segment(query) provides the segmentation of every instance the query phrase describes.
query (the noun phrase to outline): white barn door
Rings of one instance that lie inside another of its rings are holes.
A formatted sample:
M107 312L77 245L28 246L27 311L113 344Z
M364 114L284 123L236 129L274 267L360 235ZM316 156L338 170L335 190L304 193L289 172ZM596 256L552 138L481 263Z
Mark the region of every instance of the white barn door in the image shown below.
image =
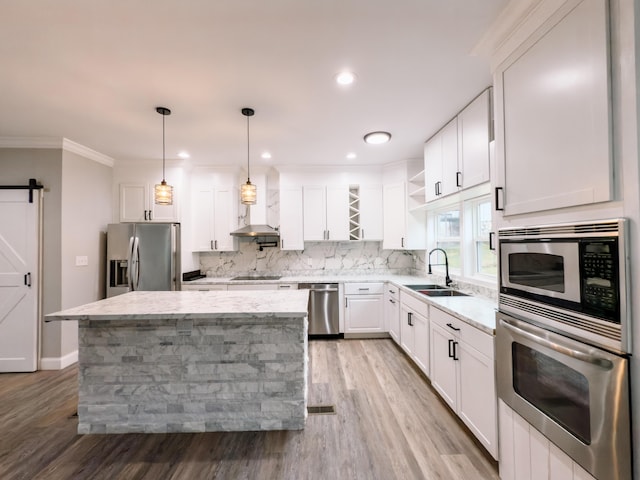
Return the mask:
M33 191L33 203L29 202L30 190L0 190L0 372L29 372L36 371L38 367L39 335L39 271L40 227L39 213L41 191Z

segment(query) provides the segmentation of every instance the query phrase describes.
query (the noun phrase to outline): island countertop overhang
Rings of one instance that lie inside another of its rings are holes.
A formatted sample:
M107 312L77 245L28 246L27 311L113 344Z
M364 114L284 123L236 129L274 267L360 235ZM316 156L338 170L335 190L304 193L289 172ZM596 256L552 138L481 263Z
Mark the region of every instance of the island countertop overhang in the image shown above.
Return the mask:
M128 319L132 320L175 319L252 318L307 317L308 290L295 291L191 291L149 292L135 291L46 315L44 321L77 320L119 320Z

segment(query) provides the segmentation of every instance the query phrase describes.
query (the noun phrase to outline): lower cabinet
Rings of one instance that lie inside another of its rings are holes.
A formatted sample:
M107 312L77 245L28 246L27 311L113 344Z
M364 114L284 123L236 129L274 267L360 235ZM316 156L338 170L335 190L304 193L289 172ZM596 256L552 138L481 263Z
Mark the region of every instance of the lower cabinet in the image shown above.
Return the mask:
M398 287L390 283L385 284L384 297L384 313L386 329L393 340L398 344L400 344L400 300Z
M345 329L345 334L374 333L379 333L381 334L385 332L383 298L384 283L347 283L344 285L345 301L344 307Z
M431 381L434 388L456 413L494 458L498 459L497 424L497 401L495 385L493 336L481 331L476 328L437 308L432 306L430 310L431 339Z
M429 308L428 304L401 292L400 323L400 344L402 348L425 374L430 378L430 362L429 353L430 349L429 338Z
M500 460L499 471L501 480L517 480L521 479L544 480L597 480L592 475L574 461L565 453L508 406L503 402L499 400L500 450Z

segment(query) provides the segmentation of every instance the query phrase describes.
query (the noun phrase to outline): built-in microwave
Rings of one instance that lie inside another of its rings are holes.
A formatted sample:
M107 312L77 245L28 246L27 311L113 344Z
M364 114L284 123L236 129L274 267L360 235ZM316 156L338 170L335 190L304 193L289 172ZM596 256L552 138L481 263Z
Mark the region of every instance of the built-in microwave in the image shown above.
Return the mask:
M627 264L625 219L612 219L603 221L526 227L504 228L499 230L500 269L499 278L499 302L501 310L540 324L549 329L573 338L620 353L631 353L630 323L627 306Z

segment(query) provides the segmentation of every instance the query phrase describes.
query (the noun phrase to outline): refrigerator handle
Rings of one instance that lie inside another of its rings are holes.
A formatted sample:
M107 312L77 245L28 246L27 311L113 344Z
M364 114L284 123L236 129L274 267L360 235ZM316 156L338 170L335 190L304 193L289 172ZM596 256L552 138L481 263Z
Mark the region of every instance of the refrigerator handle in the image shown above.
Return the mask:
M133 251L134 237L132 236L129 240L128 254L127 258L128 276L127 274L128 280L128 286L130 291L134 290L133 289L133 277L135 268L133 261L134 260L133 255Z
M136 236L134 240L133 251L134 256L135 272L135 282L133 290L138 290L139 285L140 271L139 239L140 238Z

